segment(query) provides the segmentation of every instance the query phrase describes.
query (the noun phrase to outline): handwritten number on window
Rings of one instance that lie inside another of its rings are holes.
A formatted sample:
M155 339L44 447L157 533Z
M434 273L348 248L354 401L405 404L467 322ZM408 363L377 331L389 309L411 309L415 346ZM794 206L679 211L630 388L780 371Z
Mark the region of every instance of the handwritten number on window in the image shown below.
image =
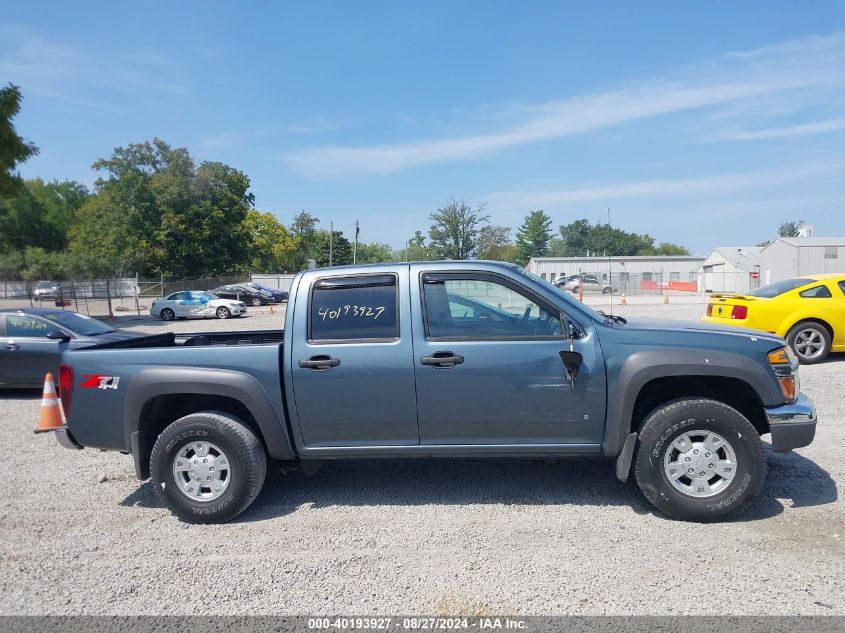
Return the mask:
M350 314L354 317L377 320L386 310L386 306L370 306L344 305L336 308L332 307L320 306L318 310L318 315L324 322L328 319L338 320L341 316L346 316Z

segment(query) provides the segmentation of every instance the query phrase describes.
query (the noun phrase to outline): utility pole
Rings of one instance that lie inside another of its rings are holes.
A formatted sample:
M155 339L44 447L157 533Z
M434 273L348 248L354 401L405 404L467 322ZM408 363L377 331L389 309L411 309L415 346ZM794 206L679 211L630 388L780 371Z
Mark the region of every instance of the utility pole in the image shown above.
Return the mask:
M355 235L354 239L353 258L353 264L357 264L357 250L358 246L359 228L359 223L356 218L355 225Z
M330 242L329 265L331 268L333 261L333 221L330 221Z

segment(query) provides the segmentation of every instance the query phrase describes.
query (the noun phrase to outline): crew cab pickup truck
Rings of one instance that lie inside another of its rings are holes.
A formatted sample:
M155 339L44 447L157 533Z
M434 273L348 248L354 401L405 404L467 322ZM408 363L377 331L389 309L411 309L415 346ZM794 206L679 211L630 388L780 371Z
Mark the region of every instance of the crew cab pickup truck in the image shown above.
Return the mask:
M264 482L268 459L310 471L329 459L449 457L478 458L601 456L614 459L617 477L624 482L631 471L646 498L664 513L683 520L711 521L740 510L763 484L767 465L760 436L770 434L773 451L785 451L811 443L817 420L812 402L799 391L798 363L782 339L766 333L707 324L625 319L592 310L561 290L515 266L495 262L449 261L314 269L298 274L293 282L283 331L148 336L66 352L60 372L60 394L68 424L56 434L64 447L115 450L132 455L138 479L151 479L162 502L184 521L221 523L237 516L253 502Z

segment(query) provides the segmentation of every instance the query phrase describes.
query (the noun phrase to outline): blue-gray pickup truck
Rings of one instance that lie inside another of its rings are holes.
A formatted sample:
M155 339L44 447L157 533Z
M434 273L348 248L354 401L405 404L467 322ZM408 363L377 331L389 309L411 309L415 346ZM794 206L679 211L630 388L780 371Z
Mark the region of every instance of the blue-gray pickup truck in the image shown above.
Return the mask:
M162 502L184 521L221 523L239 515L254 501L264 482L268 459L311 471L328 459L428 457L551 458L601 455L615 460L616 476L624 482L631 471L645 497L664 513L683 520L712 521L740 510L762 486L767 469L761 436L770 434L773 451L807 446L814 437L817 416L810 400L799 391L798 363L782 339L765 333L693 323L625 319L592 310L552 285L511 264L443 261L316 269L298 274L293 282L283 330L186 335L158 334L65 352L58 382L68 425L56 432L64 447L115 450L132 455L139 480L151 478Z

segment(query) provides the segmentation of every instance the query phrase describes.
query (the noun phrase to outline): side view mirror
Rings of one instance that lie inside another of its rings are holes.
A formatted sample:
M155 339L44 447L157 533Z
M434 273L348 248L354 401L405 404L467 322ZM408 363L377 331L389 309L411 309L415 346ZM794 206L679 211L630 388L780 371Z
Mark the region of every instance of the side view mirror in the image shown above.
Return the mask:
M57 340L62 342L66 342L70 341L70 337L66 334L58 330L51 330L46 334L46 338L53 340Z

